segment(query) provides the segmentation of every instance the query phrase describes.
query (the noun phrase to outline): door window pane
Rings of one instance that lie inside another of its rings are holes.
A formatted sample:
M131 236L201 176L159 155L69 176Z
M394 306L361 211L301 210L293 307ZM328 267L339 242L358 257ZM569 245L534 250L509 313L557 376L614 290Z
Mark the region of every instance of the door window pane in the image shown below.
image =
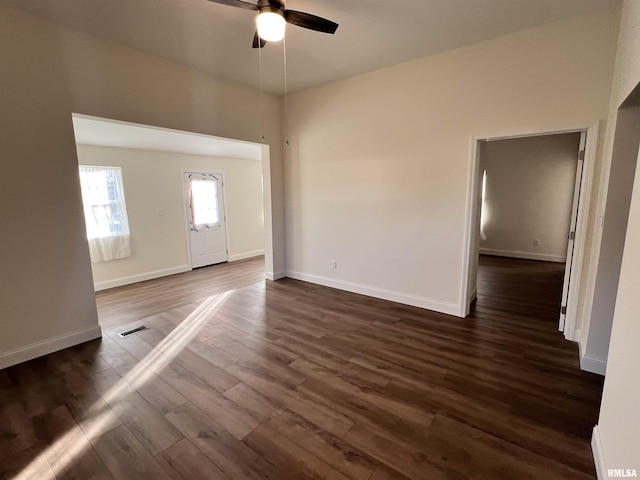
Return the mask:
M191 182L191 199L192 221L195 226L217 224L220 220L219 215L218 192L218 181L215 179L193 179Z

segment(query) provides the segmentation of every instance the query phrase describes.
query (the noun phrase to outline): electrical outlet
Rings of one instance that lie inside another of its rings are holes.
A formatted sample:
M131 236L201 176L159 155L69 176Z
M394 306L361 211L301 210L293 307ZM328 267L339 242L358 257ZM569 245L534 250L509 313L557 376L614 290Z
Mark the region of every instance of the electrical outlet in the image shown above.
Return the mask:
M337 261L335 260L331 260L331 269L337 269Z
M538 239L534 239L533 242L533 246L537 246L539 245L539 241Z

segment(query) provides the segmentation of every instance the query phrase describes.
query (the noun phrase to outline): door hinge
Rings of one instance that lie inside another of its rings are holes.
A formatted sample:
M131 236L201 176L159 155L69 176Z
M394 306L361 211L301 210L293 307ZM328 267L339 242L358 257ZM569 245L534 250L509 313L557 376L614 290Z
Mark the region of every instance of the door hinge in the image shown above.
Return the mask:
M566 306L562 306L561 309L561 313L562 315L566 315L567 308Z
M580 160L584 160L585 156L585 150L580 150L582 151L579 151L578 159Z
M569 234L569 240L575 240L575 231L571 231Z

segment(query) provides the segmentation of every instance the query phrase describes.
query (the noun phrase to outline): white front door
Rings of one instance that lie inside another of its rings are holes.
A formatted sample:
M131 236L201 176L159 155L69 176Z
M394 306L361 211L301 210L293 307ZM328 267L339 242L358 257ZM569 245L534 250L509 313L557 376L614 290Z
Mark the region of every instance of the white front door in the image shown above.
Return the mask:
M191 261L192 268L205 266L228 261L226 226L226 220L224 207L223 184L222 176L218 174L188 172L184 174L184 190L185 194Z

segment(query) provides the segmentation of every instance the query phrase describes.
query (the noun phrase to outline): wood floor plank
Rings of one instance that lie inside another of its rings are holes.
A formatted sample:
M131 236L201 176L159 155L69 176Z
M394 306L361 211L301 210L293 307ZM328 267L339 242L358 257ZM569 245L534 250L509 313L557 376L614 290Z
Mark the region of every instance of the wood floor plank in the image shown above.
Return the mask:
M590 476L560 464L542 455L539 455L464 424L437 414L436 418L428 430L430 440L421 446L431 462L453 476L483 480L503 479L524 480L538 480L541 471L545 471L545 479L554 480L587 480Z
M119 375L113 370L99 372L94 377L96 389L127 428L149 452L154 456L180 440L182 436L150 403L139 394Z
M187 404L166 415L167 419L175 426L221 470L227 476L233 480L258 480L262 477L252 468L260 458L257 454L240 440L231 434L224 428L195 405Z
M393 439L382 434L377 430L371 428L364 424L356 424L343 438L349 443L393 469L413 479L431 479L436 480L448 478L447 474L435 465L431 464L426 456L418 450L419 446L414 448L404 444L399 444Z
M9 458L13 455L38 443L38 438L32 424L25 411L22 405L18 403L7 403L0 406L0 438L2 441L2 449L0 452L0 458Z
M228 480L228 478L206 455L185 438L166 450L158 457L157 461L170 475L173 480Z
M262 422L268 419L274 411L278 408L276 404L269 399L247 385L243 383L240 383L225 392L224 395L235 403L255 418Z
M220 392L221 388L217 389L197 375L179 361L163 360L158 369L151 364L149 368L156 373L173 388L180 392L186 398L206 411L213 418L228 429L236 438L242 438L259 425L260 421L234 403L234 402L223 395L224 391ZM141 359L148 358L150 353L155 349L138 338L128 338L121 343L129 352ZM236 379L230 384L231 388L239 383ZM224 371L224 378L233 378Z
M303 448L287 435L283 435L267 421L253 431L244 439L244 443L273 464L279 472L283 472L286 478L293 478L318 479L349 480L349 478L318 457Z
M43 448L40 453L47 461L57 479L82 479L109 480L113 478L94 450L90 442L79 427L65 406L60 406L33 419L34 425L40 438L44 440Z
M171 480L166 472L155 460L124 424L93 440L94 447L115 479L130 480Z
M285 436L297 445L304 449L353 480L367 480L379 464L363 452L339 438L328 433L291 412L280 409L272 413L268 422L281 436Z
M91 440L123 423L94 387L93 380L88 378L74 370L69 370L57 385L59 389L58 395L65 398L65 405L88 439Z
M5 480L55 480L56 478L43 452L44 446L36 444L23 450L16 454L8 455L0 454L0 479Z
M266 374L244 366L234 364L227 369L238 378L276 403L292 411L329 432L340 436L350 429L353 423L349 418L324 404L313 400L296 390L288 388Z
M162 414L168 413L183 404L188 400L169 385L152 371L145 367L139 364L137 359L130 354L129 352L107 336L102 339L102 347L99 351L100 356L105 359L108 365L121 376L124 377L135 371L135 377L132 382L135 389L152 405Z

